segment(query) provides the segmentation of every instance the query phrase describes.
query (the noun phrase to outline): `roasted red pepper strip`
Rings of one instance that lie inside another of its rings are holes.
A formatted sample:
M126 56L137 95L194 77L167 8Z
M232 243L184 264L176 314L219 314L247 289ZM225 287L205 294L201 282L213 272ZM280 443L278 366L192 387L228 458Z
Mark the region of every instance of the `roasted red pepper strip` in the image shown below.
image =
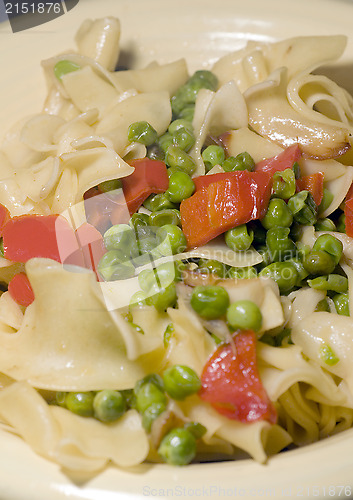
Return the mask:
M307 190L311 193L317 206L319 206L322 200L323 196L323 189L324 175L320 172L318 172L313 174L302 177L296 180L297 191Z
M353 237L353 198L352 198L345 200L344 214L345 212L345 226L346 234L351 237Z
M32 303L34 299L34 293L30 283L26 274L24 273L17 273L11 280L8 285L8 290L10 295L14 301L18 304L26 307Z
M10 219L11 218L10 213L6 207L1 204L0 205L0 237L1 237L3 233L3 229L5 225Z
M234 336L235 352L230 344L221 345L206 363L201 376L202 386L198 394L202 400L209 402L216 411L230 419L248 423L262 420L266 420L273 424L276 423L277 418L276 411L265 390L259 376L256 357L256 338L253 331L248 330L240 332Z
M187 240L189 248L200 246L206 243L220 234L238 225L263 217L266 211L271 193L272 179L270 175L264 172L257 172L240 171L204 176L193 179L198 187L197 191L189 198L182 201L180 209L182 228Z
M299 160L301 156L301 152L300 148L298 144L293 144L295 145L290 146L279 154L271 158L266 159L257 163L255 166L255 171L258 172L260 171L269 173L272 176L275 172L284 170L288 168L292 168L295 162Z
M135 168L134 172L128 176L121 179L125 198L129 211L131 215L136 212L148 196L154 193L156 194L165 192L168 188L169 182L166 166L164 162L147 158L132 160L129 164Z
M106 252L102 235L95 227L88 223L84 223L75 231L76 241L76 246L72 249L72 253L65 259L64 264L69 264L87 268L93 270L96 274L98 280L99 278L97 270L98 265L101 258Z
M78 245L75 236L71 227L65 219L57 215L51 215L47 216L30 214L11 218L4 226L3 231L4 257L8 259L17 262L27 262L29 259L37 257L49 258L61 262L72 252L72 248Z

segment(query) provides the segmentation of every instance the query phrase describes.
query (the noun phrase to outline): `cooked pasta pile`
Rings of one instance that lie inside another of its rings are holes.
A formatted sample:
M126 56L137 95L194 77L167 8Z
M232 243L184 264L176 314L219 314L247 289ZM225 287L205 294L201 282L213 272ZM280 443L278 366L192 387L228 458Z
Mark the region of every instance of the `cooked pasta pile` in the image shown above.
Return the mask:
M341 87L313 70L342 56L346 41L344 36L304 37L271 43L249 42L244 49L224 55L210 70L190 75L185 59L162 65L154 63L143 69L115 71L119 56L120 22L115 18L84 22L76 36L77 50L41 62L49 88L42 112L18 122L5 137L0 153L0 194L3 255L0 259L0 280L4 285L0 301L0 424L4 431L16 433L41 455L72 471L100 471L108 462L125 468L147 461L165 461L176 464L243 457L244 452L263 464L268 457L288 447L306 445L353 426L352 320L348 311L353 311L353 255L351 213L353 98ZM131 233L140 238L138 252L119 262L120 242ZM139 168L151 188L129 199ZM188 440L181 458L170 451L170 433ZM115 396L116 419L99 406L106 394ZM151 181L148 161L157 162L161 175ZM181 153L176 137L180 127L188 144ZM227 386L237 387L236 403L227 399ZM235 304L244 301L247 308L240 321ZM145 284L152 276L165 294ZM288 223L277 223L278 211L287 214ZM58 239L52 250L48 250L53 228ZM253 205L238 215L250 198ZM178 386L175 367L182 369ZM249 162L239 169L236 162Z

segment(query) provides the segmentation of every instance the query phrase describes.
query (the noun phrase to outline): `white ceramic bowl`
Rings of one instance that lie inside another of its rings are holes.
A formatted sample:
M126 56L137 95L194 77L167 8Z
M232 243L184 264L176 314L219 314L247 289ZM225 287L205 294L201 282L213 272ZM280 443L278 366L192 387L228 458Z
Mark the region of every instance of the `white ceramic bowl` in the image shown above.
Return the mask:
M26 114L37 112L41 107L45 93L44 79L40 67L40 61L73 46L73 35L83 19L113 15L120 18L122 25L122 46L124 57L138 68L155 59L163 63L185 56L191 70L206 67L219 56L244 45L246 39L273 40L299 35L345 34L350 37L345 55L334 69L335 79L353 93L353 0L80 0L78 5L62 17L33 29L13 34L7 21L0 26L0 55L1 67L0 96L0 138L12 122ZM280 454L270 459L266 465L260 465L251 460L195 465L179 468L162 465L142 465L130 471L110 468L93 478L71 478L62 473L57 466L36 455L16 436L0 432L0 500L59 500L67 499L108 500L181 497L230 498L327 498L350 498L353 491L353 429L313 445Z

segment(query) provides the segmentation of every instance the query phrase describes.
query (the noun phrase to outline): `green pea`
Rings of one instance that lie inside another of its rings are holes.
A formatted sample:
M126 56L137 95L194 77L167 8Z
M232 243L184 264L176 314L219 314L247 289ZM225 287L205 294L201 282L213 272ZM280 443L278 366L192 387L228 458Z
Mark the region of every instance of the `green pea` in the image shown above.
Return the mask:
M295 287L298 280L298 274L295 267L292 263L288 262L275 262L270 264L261 270L259 274L260 277L267 277L273 279L277 284L281 293L286 293L290 291Z
M175 428L167 433L162 440L158 449L159 454L165 462L171 465L176 465L180 466L189 464L196 456L196 440L193 434L185 428Z
M93 416L94 412L93 404L94 398L94 392L67 392L65 399L65 405L67 409L76 414L82 416L89 417Z
M54 73L57 79L61 80L63 76L74 71L81 69L81 67L77 64L72 61L66 60L62 60L58 62L57 62L54 67Z
M162 150L165 154L167 150L173 143L173 135L168 132L166 132L166 133L160 136L158 140L158 144L161 150Z
M297 256L302 262L305 258L308 254L309 254L311 250L310 246L299 241L296 243L297 249Z
M139 412L143 414L150 405L157 403L167 405L167 399L163 391L156 385L152 382L145 382L141 386L136 393L136 407Z
M169 261L171 262L166 262L159 265L155 268L155 274L160 285L160 286L165 287L169 285L170 283L181 280L181 270L177 264L173 261Z
M223 287L214 285L209 285L205 286L196 286L192 293L190 303L192 308L202 317L209 320L219 318L225 314L229 305L229 296L227 291Z
M180 213L177 209L164 209L159 211L153 212L149 215L149 225L154 226L160 227L167 224L181 226L181 222Z
M106 181L105 181L99 184L98 186L100 190L101 191L105 193L112 191L114 191L122 188L122 184L120 179L114 179Z
M318 220L315 225L315 230L318 231L336 231L336 226L332 220L328 218L323 218L325 219L318 219Z
M313 225L316 221L317 208L314 199L309 191L303 190L291 197L288 201L288 206L293 214L294 220L300 224L305 225Z
M343 245L341 241L332 235L328 234L323 234L318 237L315 242L313 246L313 250L322 250L329 254L333 259L335 264L337 265L341 258L343 251ZM327 274L329 273L324 273Z
M148 122L144 121L138 121L140 122L135 122L131 124L128 128L128 140L131 142L136 142L141 143L147 146L151 145L157 141L158 137L158 133Z
M182 171L176 171L170 176L168 189L166 192L166 194L173 203L179 203L183 200L190 197L194 193L195 189L195 185L193 181L188 174Z
M319 351L320 356L323 361L330 366L332 366L339 362L339 359L333 350L328 344L324 343L324 344L320 346Z
M104 254L100 260L98 266L98 271L102 278L106 281L110 281L115 272L118 267L128 262L128 256L123 252L119 250L110 250Z
M168 147L165 157L165 162L171 167L175 166L179 168L183 171L190 175L194 173L196 166L195 161L183 150L179 147L173 144Z
M298 163L299 162L294 162L293 166L292 167L293 173L294 171L295 179L299 179L301 176L301 172L300 167Z
M240 300L230 304L227 310L226 315L227 320L230 326L235 329L253 330L255 332L260 331L262 324L262 315L261 311L257 305L253 302L249 300Z
M2 236L0 239L0 253L1 257L4 257L4 244Z
M349 303L349 297L347 293L342 293L338 294L333 297L333 301L337 312L340 315L350 316Z
M318 275L324 275L329 274L333 272L336 266L335 262L332 256L326 252L322 250L312 250L305 258L303 262L304 267L308 272L309 274Z
M170 255L174 255L183 252L187 247L187 243L186 238L181 228L172 224L167 224L158 228L156 235L159 244L158 248L161 253L166 256Z
M199 377L193 369L187 366L181 365L173 365L165 370L163 374L163 380L165 389L170 397L176 400L184 400L186 397L198 392L201 387L201 381Z
M296 178L293 169L288 168L283 171L275 172L273 176L273 184L272 188L274 196L286 200L295 195L296 189Z
M195 137L193 133L189 130L185 128L179 128L173 135L173 144L181 149L186 152L188 152L194 144L195 142Z
M322 213L329 207L333 200L334 196L328 189L324 188L323 191L323 197L321 202L319 206L318 207L318 212L319 214Z
M173 135L179 130L184 129L188 130L193 133L193 126L191 122L190 124L190 121L183 119L176 119L171 122L168 128L168 132Z
M181 272L178 266L177 267L173 261L160 264L156 269L146 269L141 271L138 276L139 285L144 292L148 293L152 288L157 286L165 288L170 284L181 279Z
M67 392L57 391L55 395L55 400L57 404L58 405L62 407L66 407L66 401L65 403L66 397Z
M147 304L155 307L160 312L166 311L170 307L174 307L177 301L177 295L176 290L175 283L171 283L171 284L165 287L154 286L150 289L149 294L147 301Z
M157 419L159 415L161 415L166 409L166 404L162 403L153 403L145 410L142 416L142 425L144 429L148 432L152 431L151 430L152 425L153 421Z
M290 229L287 227L272 227L267 231L266 240L266 244L270 254L273 261L283 261L288 259L294 256L296 252L296 248L295 244L289 237Z
M232 267L228 270L227 275L227 277L233 279L249 279L256 278L257 276L257 272L255 268L253 267Z
M320 290L332 291L338 293L343 293L347 292L348 288L348 281L346 277L336 274L329 274L325 276L320 276L311 280L307 281L308 285L312 288Z
M155 274L154 269L143 269L138 275L138 281L140 286L143 291L147 293L156 283L157 285L157 279Z
M169 323L164 332L163 339L164 347L167 348L173 336L175 331L173 323Z
M130 250L132 246L136 244L135 234L132 228L127 224L118 224L109 228L104 234L104 244L107 250L119 250L123 251L126 255L130 255Z
M169 167L167 168L168 178L172 177L170 176L172 175L176 172L181 172L181 169L180 168L175 166L176 167Z
M208 70L197 70L191 77L188 82L193 88L198 89L205 88L213 91L217 90L218 80L215 74Z
M155 194L151 195L144 201L143 206L152 212L153 212L166 209L172 209L177 208L177 205L170 200L169 196L165 193L158 193L160 194Z
M147 147L147 151L146 156L151 159L154 160L164 161L165 155L165 153L160 146L158 142Z
M329 304L326 298L325 298L321 300L320 300L317 305L315 309L315 312L330 312L330 309Z
M131 409L136 409L136 396L133 389L128 389L120 391L123 396L125 400L127 409L133 408Z
M151 383L155 385L163 394L164 390L164 386L162 377L159 374L155 373L150 373L141 379L137 381L134 387L133 391L136 396L143 385L147 383Z
M262 245L257 248L258 253L260 254L262 258L262 262L259 265L259 269L261 269L266 266L273 262L272 256L267 246Z
M225 159L225 154L224 149L220 146L214 145L210 145L203 150L202 154L202 158L205 164L206 170L207 171L211 170L215 165L221 165Z
M206 427L201 424L198 422L186 422L184 425L184 429L188 430L190 433L194 435L195 439L199 439L205 435L207 431Z
M114 421L118 419L125 413L126 409L126 404L125 400L123 396L120 392L113 390L104 390L97 392L93 400L94 416L101 421L105 422L109 422Z
M143 262L150 262L150 254L152 254L157 251L156 250L157 244L158 244L155 235L149 235L143 236L138 238L137 242L140 255L138 258L139 265L142 265Z
M242 152L235 157L231 156L224 160L221 165L225 172L233 171L242 171L244 170L253 171L255 164L254 160L248 152Z
M144 331L143 330L140 326L136 324L132 321L128 321L129 325L136 331L136 333L143 335L144 335Z
M114 267L112 275L110 277L109 281L114 281L127 279L131 278L135 276L135 269L134 265L130 262L126 261Z
M342 233L346 233L346 228L345 223L346 217L344 213L342 213L339 217L336 225L337 229L337 231Z
M225 233L225 242L227 246L231 249L235 251L245 251L249 249L253 241L254 235L253 231L249 232L246 223L236 227L229 230Z
M201 273L205 274L209 274L209 273L213 274L222 278L225 277L226 273L226 268L225 264L216 260L212 259L200 259L199 264L198 262L198 267Z
M195 106L194 105L190 105L183 108L180 112L178 116L179 118L187 121L192 122L194 117Z
M297 286L301 286L301 282L307 277L309 273L305 268L301 260L298 256L287 260L286 262L289 262L294 265L295 268L297 272L298 277Z
M142 307L146 305L147 305L147 296L145 292L141 290L134 293L131 297L129 307Z
M293 221L293 216L291 211L286 203L283 199L279 198L274 198L270 200L267 211L261 222L264 228L268 230L274 227L280 226L283 227L290 227Z
M136 213L131 216L129 223L129 225L135 232L135 236L138 236L140 228L149 228L150 224L150 222L149 215L142 213Z
M178 89L174 96L172 96L171 103L173 114L177 116L180 115L183 109L190 106L195 104L196 99L198 92L201 88L205 88L211 90L216 90L218 83L217 77L209 71L205 70L199 70L193 74L186 84L185 84Z

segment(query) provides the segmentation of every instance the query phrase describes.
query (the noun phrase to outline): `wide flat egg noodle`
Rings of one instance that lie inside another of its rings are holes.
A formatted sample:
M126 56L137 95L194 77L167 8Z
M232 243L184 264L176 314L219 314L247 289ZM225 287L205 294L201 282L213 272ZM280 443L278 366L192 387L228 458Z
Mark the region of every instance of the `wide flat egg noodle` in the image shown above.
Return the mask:
M255 163L275 156L281 153L284 150L278 145L269 141L252 131L247 126L235 130L231 130L227 132L220 137L221 141L225 148L229 156L236 156L244 151L248 152L253 159Z
M289 71L289 78L304 71L310 72L322 64L339 58L344 51L347 41L346 37L339 35L335 36L320 36L314 37L308 36L296 37L272 43L266 43L249 41L244 48L221 57L214 65L212 69L222 84L234 79L242 92L256 83L266 80L269 74L281 67L287 67Z
M56 462L67 471L79 471L94 472L100 470L110 461L119 466L128 467L140 463L146 458L149 447L148 438L141 424L141 416L134 410L130 410L119 420L108 425L91 418L80 417L62 408L48 405L38 392L27 383L22 381L11 384L0 392L0 417L13 427L20 436L38 453Z
M295 324L292 330L292 337L294 342L302 347L303 351L310 359L315 360L318 364L329 372L345 380L352 393L353 391L353 379L351 367L353 360L353 321L350 317L339 315L335 315L325 312L315 312ZM327 346L332 350L339 360L333 364L325 363L324 357L321 351Z
M119 46L121 30L119 18L111 17L105 17L97 20L86 19L81 25L75 36L75 40L79 53L96 61L109 71L114 71L119 57L120 50Z
M257 133L283 147L287 147L293 144L299 143L303 152L310 157L318 159L324 159L333 158L346 152L350 148L349 137L349 129L339 122L334 125L320 122L304 116L290 105L287 94L288 78L288 68L280 68L272 73L265 82L259 83L249 88L244 94L249 114L249 123Z
M203 439L206 443L212 442L212 438L217 437L221 438L230 443L236 448L234 453L235 459L240 450L244 450L258 462L263 463L267 460L268 455L277 453L290 444L293 441L288 433L278 425L272 425L265 421L256 422L248 424L228 419L217 412L208 404L201 401L193 396L180 403L180 406L187 417L193 421L199 422L206 427L207 431Z
M136 381L153 370L161 354L158 348L161 343L151 342L150 335L144 336L132 329L127 333L138 336L138 345L135 351L136 355L145 354L136 359L128 359L126 343L117 323L106 309L105 305L93 273L79 269L64 270L61 265L48 259L31 259L26 265L26 270L35 294L35 301L26 310L21 326L17 332L11 334L1 332L0 371L18 380L25 380L35 387L56 390L98 390L104 388L124 389L133 387Z
M235 83L231 81L223 85L215 92L205 89L201 89L197 96L193 121L193 125L196 142L189 152L190 156L195 159L196 169L193 175L194 177L205 174L205 166L201 156L201 149L208 135L218 136L230 129L236 129L247 126L248 122L248 115L245 102L243 97Z

